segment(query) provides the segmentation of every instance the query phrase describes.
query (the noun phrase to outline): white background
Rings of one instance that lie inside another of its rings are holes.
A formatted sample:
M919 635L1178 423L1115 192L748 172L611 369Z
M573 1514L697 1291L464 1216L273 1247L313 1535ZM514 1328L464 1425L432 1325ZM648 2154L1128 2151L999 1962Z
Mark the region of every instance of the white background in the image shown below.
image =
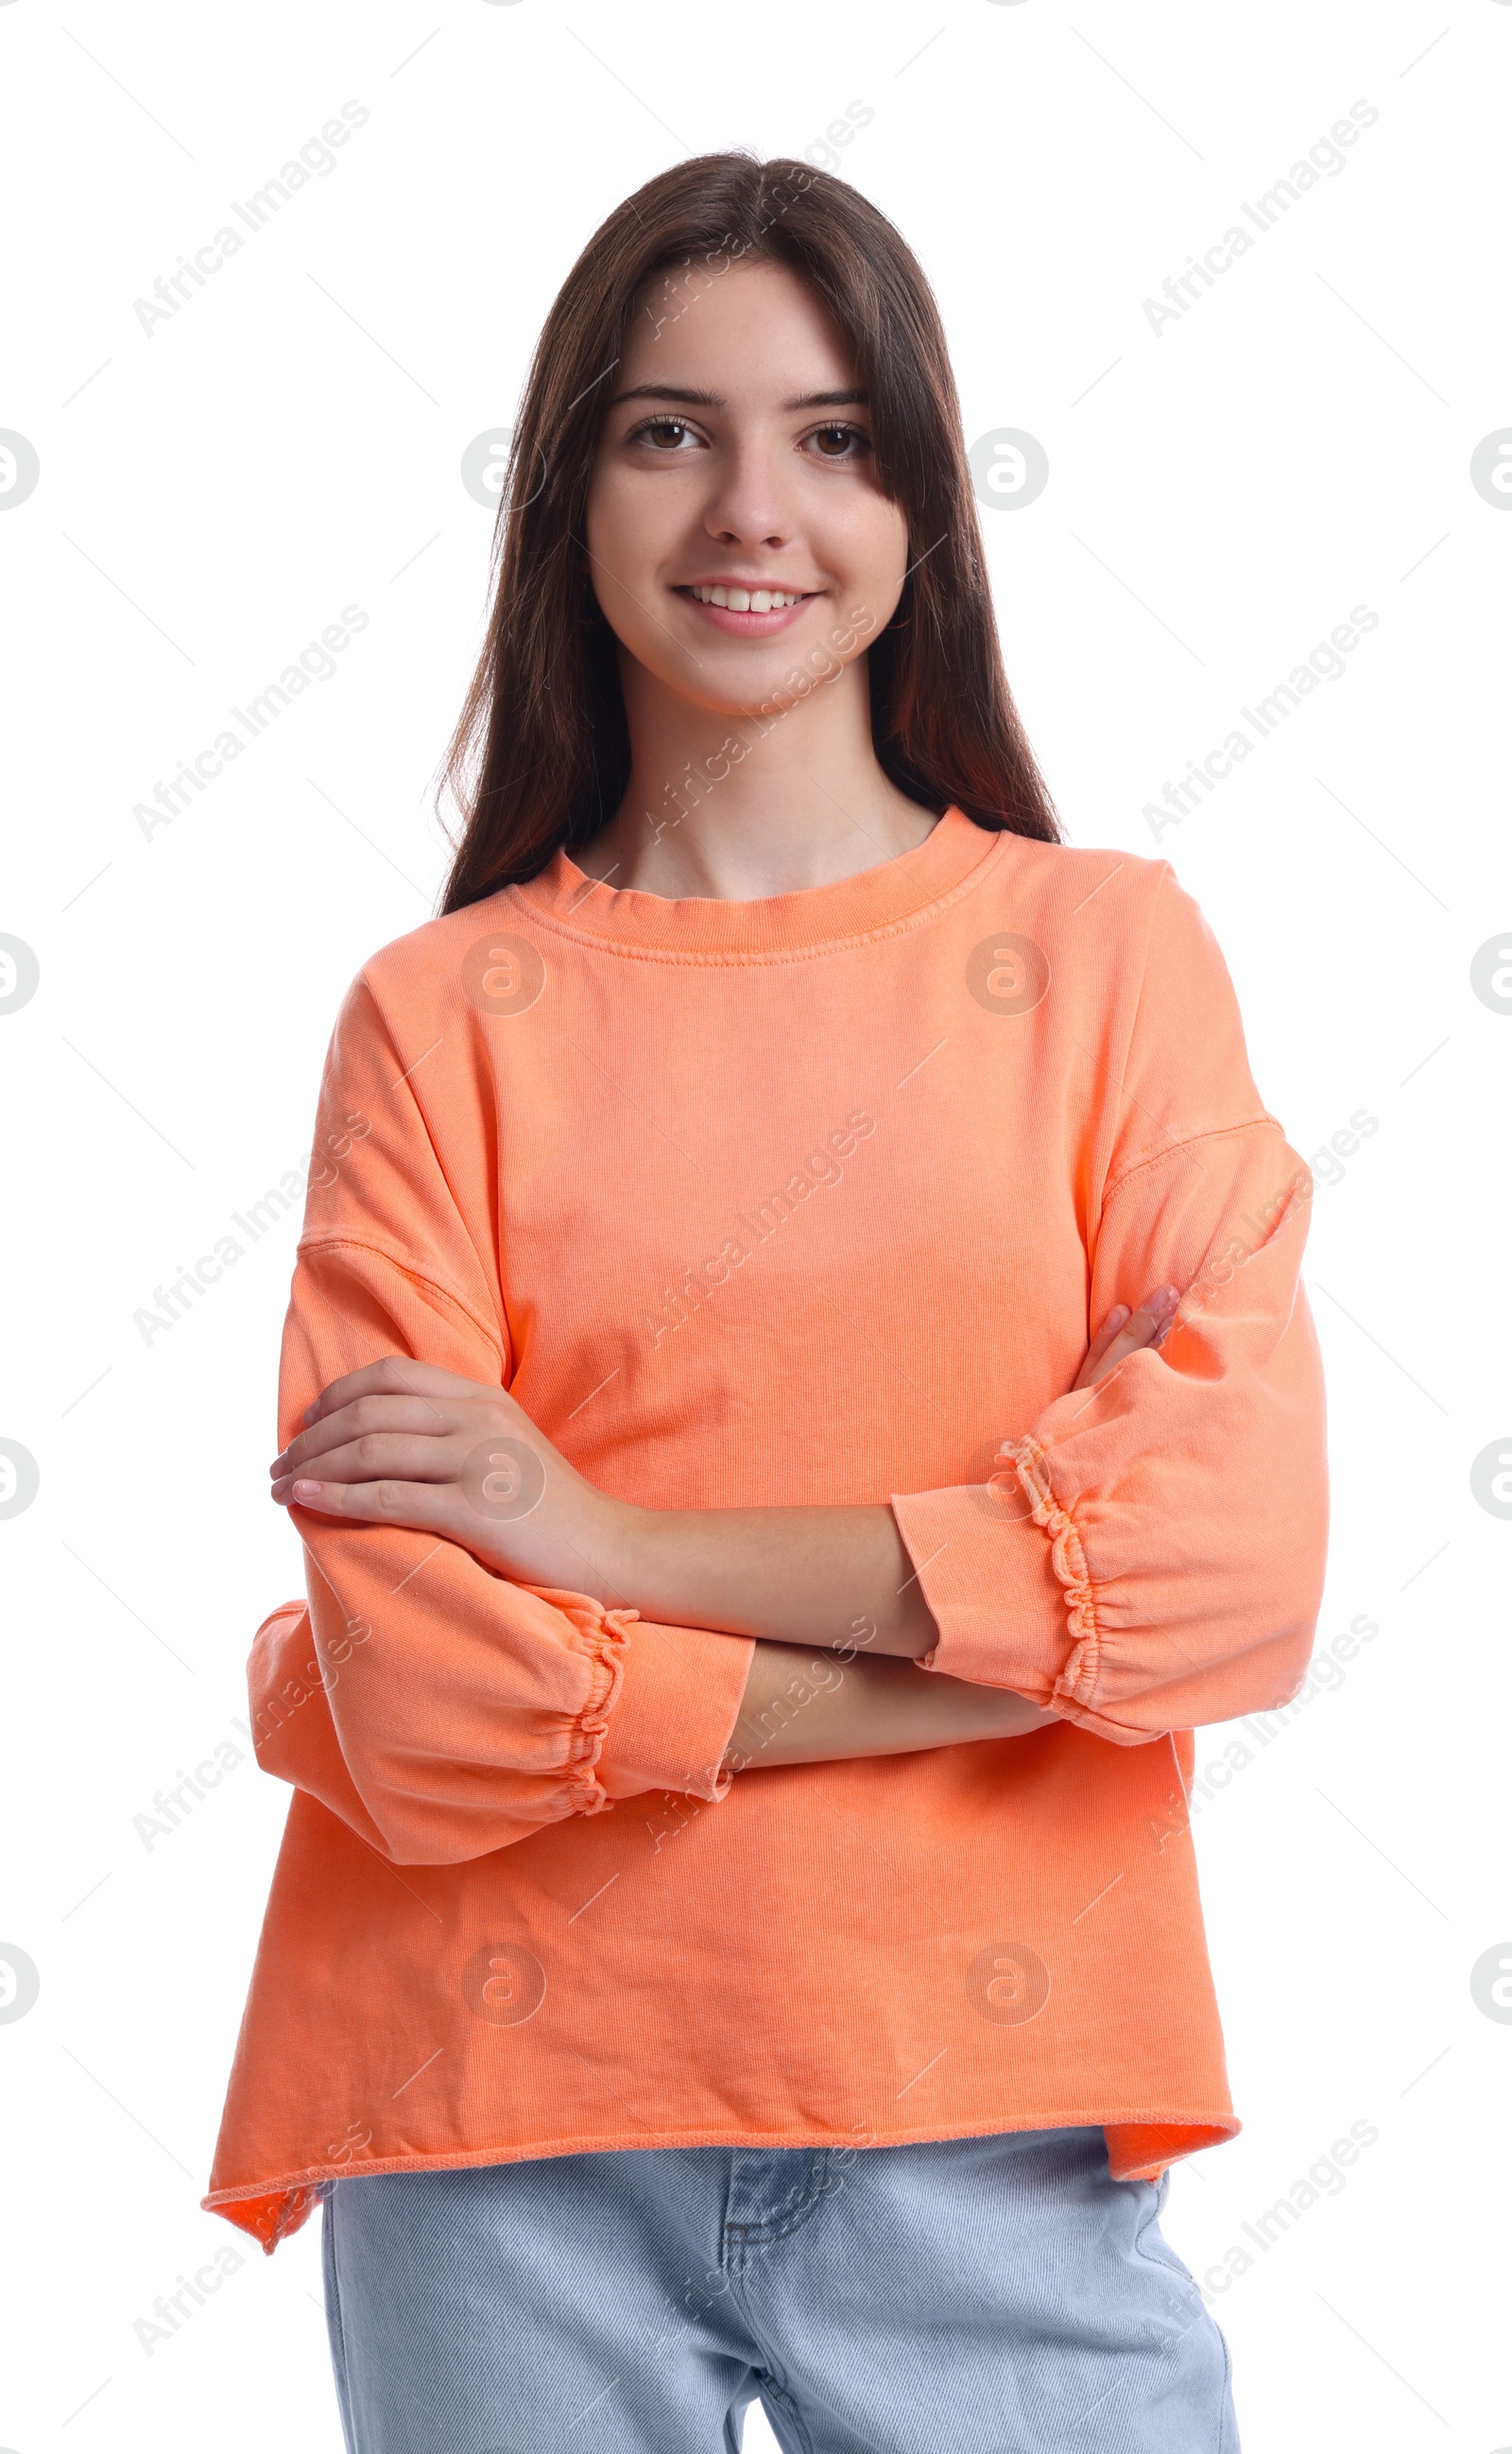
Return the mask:
M1359 2445L1487 2454L1512 2441L1505 2348L1506 2076L1512 2030L1471 1999L1471 1966L1512 1933L1505 1827L1507 1566L1512 1528L1472 1497L1470 1463L1512 1424L1502 1262L1509 1018L1472 993L1473 955L1512 921L1502 750L1509 510L1470 484L1473 447L1512 419L1504 265L1512 5L1484 0L1279 0L1263 11L1071 0L631 10L594 0L387 0L242 10L0 0L7 177L2 425L35 447L41 482L1 515L11 853L0 927L36 951L39 992L0 1024L10 1114L8 1437L39 1460L40 1496L0 1527L10 1581L1 1934L41 1970L36 2008L0 2028L7 2099L0 2441L20 2454L195 2445L339 2450L311 2223L271 2260L199 2206L287 1792L244 1760L181 1827L146 1849L132 1818L231 1730L254 1625L303 1582L294 1533L266 1500L277 1352L299 1207L172 1330L145 1344L132 1315L307 1149L320 1063L341 993L368 953L429 916L447 861L431 784L481 635L491 521L459 481L464 449L514 409L538 326L577 249L625 193L689 151L804 151L854 100L872 111L840 164L915 245L943 303L968 432L1026 429L1050 459L1039 500L983 512L1010 679L1073 841L1164 855L1208 915L1235 975L1262 1095L1309 1157L1363 1108L1378 1125L1315 1198L1305 1275L1328 1366L1335 1519L1321 1642L1364 1614L1380 1633L1202 1812L1196 1831L1242 2137L1177 2171L1164 2229L1200 2275L1357 2120L1380 2141L1215 2303L1233 2348L1244 2454ZM371 617L362 636L175 822L146 836L132 812L350 603ZM336 159L169 321L145 333L132 307L351 98L370 113ZM1200 808L1157 839L1144 809L1362 603L1379 625ZM1360 100L1380 112L1345 160L1158 337L1142 308ZM245 2253L221 2293L149 2357L132 2322L221 2245Z

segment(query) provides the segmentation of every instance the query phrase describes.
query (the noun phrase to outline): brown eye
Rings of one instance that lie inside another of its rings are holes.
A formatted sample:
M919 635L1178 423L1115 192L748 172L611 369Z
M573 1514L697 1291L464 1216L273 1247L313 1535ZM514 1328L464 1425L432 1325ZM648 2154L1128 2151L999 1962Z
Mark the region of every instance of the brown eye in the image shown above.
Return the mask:
M819 455L836 461L858 457L870 449L870 437L863 429L846 422L839 422L813 431L807 439L819 446Z
M648 420L633 430L627 441L650 443L653 449L676 451L679 447L681 439L691 432L685 421L672 417L662 417ZM663 439L669 435L672 439L669 444Z

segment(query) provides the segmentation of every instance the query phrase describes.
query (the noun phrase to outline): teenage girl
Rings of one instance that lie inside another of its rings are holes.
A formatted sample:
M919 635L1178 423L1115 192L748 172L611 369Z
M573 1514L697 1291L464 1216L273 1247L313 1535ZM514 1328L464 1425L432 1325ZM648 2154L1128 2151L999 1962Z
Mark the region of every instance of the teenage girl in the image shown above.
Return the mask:
M788 2454L1024 2454L1031 2447L1203 2454L1236 2446L1224 2341L1158 2221L1171 2162L1234 2133L1185 1809L1194 1727L1283 1703L1303 1680L1321 1595L1327 1504L1318 1345L1299 1275L1311 1179L1256 1090L1223 955L1165 860L1066 845L1006 689L948 355L925 275L883 214L832 176L732 153L694 159L639 190L596 231L553 305L526 388L503 504L494 613L450 763L468 815L440 916L377 954L350 987L332 1034L285 1340L272 1489L305 1543L308 1593L263 1623L250 1664L260 1760L294 1789L207 2201L271 2248L322 2203L327 2305L351 2454L716 2454L757 2394Z

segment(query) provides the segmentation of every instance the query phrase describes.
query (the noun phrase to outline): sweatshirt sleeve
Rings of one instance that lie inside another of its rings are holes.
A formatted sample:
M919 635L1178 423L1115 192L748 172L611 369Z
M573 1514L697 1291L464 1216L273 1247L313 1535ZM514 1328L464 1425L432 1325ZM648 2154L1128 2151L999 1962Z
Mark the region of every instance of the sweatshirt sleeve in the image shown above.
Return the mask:
M1228 970L1199 908L1159 863L1142 987L1125 1047L1098 1057L1105 1093L1091 1139L1107 1158L1090 1244L1087 1336L1117 1301L1132 1306L1162 1281L1182 1290L1174 1325L1159 1350L1135 1352L1088 1390L1054 1395L1031 1421L1001 1426L997 1472L981 1484L893 1497L894 1514L940 1633L922 1668L1011 1689L1114 1743L1131 1744L1286 1702L1304 1678L1322 1598L1327 1532L1325 1422L1320 1346L1299 1273L1309 1214L1311 1173L1258 1098Z
M275 1610L258 1632L249 1666L253 1730L263 1767L314 1795L394 1863L452 1863L491 1852L574 1814L596 1815L623 1797L667 1788L723 1800L733 1776L717 1770L738 1714L752 1648L748 1639L656 1624L577 1593L511 1582L453 1542L398 1526L345 1523L290 1506L305 1551L307 1600ZM407 1074L419 1052L399 1048L372 991L360 979L345 1001L328 1057L317 1119L316 1154L280 1354L279 1445L300 1430L304 1411L328 1382L389 1353L414 1357L487 1384L508 1385L511 1354L487 1212L486 1108L455 1152L439 1147ZM484 1049L457 1050L452 1066L475 1066L479 1102L492 1096Z

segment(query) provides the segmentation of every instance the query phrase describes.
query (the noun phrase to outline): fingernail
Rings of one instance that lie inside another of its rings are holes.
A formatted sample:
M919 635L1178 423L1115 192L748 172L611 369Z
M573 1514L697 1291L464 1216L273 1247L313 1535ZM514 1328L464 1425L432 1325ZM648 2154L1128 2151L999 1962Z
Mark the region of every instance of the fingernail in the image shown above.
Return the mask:
M296 1498L314 1498L320 1495L323 1486L317 1481L296 1479L291 1487Z
M1167 1284L1158 1289L1150 1299L1151 1308L1163 1311L1170 1309L1180 1300L1179 1290L1173 1285Z

